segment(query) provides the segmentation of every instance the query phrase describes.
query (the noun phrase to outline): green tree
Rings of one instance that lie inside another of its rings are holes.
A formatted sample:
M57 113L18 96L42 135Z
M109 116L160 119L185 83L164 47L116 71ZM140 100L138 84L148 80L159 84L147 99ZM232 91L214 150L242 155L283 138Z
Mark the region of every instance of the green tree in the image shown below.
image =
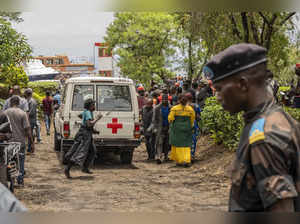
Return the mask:
M178 27L176 34L176 39L178 39L177 46L181 53L181 55L176 58L176 62L180 70L184 69L188 75L188 79L191 80L194 78L199 79L202 70L208 59L210 55L210 51L207 47L206 42L200 37L200 33L194 28L193 13L191 12L177 12L172 14L174 15L174 19Z
M22 66L24 62L28 61L31 57L32 50L30 46L27 42L26 37L22 34L13 29L10 21L15 22L19 22L23 21L18 12L6 12L0 11L0 78L1 82L10 86L14 85L18 85L25 86L28 82L28 78Z
M27 85L29 81L27 74L24 71L23 67L21 66L10 65L2 68L1 74L0 77L0 82L10 86L18 85L22 87L28 86Z
M21 22L23 22L23 18L21 18L21 12L12 12L0 11L0 17L8 21L20 23Z
M215 54L233 44L240 43L240 42L253 43L263 46L268 50L270 61L270 67L274 72L276 76L279 76L284 67L288 65L289 55L291 47L288 31L294 29L295 25L292 18L296 14L293 12L277 12L273 13L269 12L237 12L220 11L216 12L196 12L192 13L192 29L199 34L200 38L204 40L211 54Z
M114 54L118 55L118 66L120 67L122 75L144 83L149 83L153 76L157 75L164 80L173 75L170 68L172 63L169 59L175 54L174 43L174 34L176 27L173 16L167 13L156 12L123 12L115 14L115 19L112 24L108 27L105 40L109 44L110 48L114 50Z
M27 61L30 57L32 50L30 46L27 42L26 38L23 34L19 33L14 29L12 27L10 23L0 17L0 65L1 67L6 66L8 66L12 64L15 65L21 65L23 61Z

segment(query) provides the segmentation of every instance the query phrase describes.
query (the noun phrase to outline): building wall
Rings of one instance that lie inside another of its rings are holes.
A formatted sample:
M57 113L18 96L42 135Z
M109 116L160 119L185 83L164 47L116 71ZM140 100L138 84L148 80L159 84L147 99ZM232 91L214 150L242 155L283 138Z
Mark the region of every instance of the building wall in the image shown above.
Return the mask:
M47 67L51 67L56 70L61 72L72 71L77 71L81 73L85 71L87 72L90 71L94 71L95 68L93 64L71 64L69 59L68 56L52 56L46 57L42 56L44 57L38 57L34 58L37 59L41 60L43 64Z
M109 77L113 75L113 63L112 52L108 50L108 45L105 43L95 43L95 45L97 48L96 53L98 64L97 70L100 75L103 76Z

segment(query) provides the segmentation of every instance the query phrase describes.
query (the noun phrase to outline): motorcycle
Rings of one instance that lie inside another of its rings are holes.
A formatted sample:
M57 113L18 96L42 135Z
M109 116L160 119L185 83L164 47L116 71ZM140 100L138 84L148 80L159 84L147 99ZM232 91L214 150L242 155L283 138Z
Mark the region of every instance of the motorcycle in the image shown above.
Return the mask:
M19 154L21 149L21 143L10 142L6 142L11 138L11 126L9 121L6 116L5 117L2 113L1 120L2 124L0 124L0 182L10 189L11 192L14 192L14 184L16 180L16 179L20 174L20 158Z
M10 142L8 143L0 143L0 161L2 169L4 168L4 173L5 171L6 169L6 173L4 175L6 174L6 183L2 183L5 185L9 188L12 193L14 192L14 188L17 178L20 174L20 158L19 154L21 149L21 144L16 142ZM4 179L2 176L2 180ZM3 174L3 170L2 173Z

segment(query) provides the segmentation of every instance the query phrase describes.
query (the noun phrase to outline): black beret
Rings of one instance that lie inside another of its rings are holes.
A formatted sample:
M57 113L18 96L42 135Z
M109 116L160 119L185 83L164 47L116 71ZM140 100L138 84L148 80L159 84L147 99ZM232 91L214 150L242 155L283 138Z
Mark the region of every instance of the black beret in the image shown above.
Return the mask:
M209 61L203 69L204 74L206 78L214 82L219 81L225 78L247 69L259 64L263 63L267 61L267 50L260 46L253 44L242 43L240 44L233 45L216 55Z

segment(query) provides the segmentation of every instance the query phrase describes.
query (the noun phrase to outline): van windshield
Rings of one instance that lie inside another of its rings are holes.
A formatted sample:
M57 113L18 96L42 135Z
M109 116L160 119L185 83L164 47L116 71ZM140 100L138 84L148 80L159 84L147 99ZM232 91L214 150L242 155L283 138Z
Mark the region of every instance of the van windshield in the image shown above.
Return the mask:
M102 111L132 111L132 107L130 91L129 86L113 85L98 85L97 88L97 110Z
M93 99L94 97L94 86L92 85L75 85L74 90L72 106L72 111L83 111L84 109L84 101L88 99Z

